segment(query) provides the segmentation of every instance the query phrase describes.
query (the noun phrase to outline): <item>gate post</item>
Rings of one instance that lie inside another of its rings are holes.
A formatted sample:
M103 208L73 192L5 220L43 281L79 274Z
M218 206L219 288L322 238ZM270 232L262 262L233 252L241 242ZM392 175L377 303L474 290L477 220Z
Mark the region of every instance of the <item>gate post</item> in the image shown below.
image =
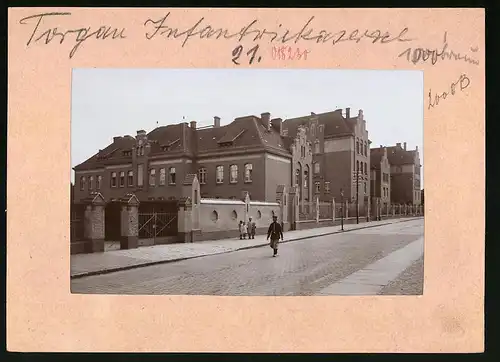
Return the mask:
M332 221L335 222L336 212L335 208L336 206L335 202L335 198L333 196L332 201Z
M139 201L135 195L131 194L127 194L122 198L120 200L122 204L121 211L121 230L120 249L130 249L138 247L138 234L139 226L138 213Z
M101 193L93 193L90 197L85 200L88 204L86 207L84 215L84 251L87 253L104 252L105 226L105 200Z
M192 205L191 198L187 197L182 197L179 202L178 219L178 237L180 242L184 242L186 243L193 242L192 237Z

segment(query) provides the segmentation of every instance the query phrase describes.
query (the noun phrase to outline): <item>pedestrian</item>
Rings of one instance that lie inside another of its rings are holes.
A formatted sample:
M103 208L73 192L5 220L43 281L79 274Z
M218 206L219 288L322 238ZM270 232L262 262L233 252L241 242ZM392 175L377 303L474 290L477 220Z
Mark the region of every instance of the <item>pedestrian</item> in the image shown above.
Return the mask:
M244 235L244 228L243 221L240 220L239 225L240 240L242 240Z
M248 234L248 226L246 222L243 222L243 235L245 240Z
M255 238L256 230L256 224L253 220L252 222L252 218L250 216L248 225L249 231L249 238L253 239Z
M279 241L280 237L283 242L283 234L281 225L277 222L277 216L273 214L273 221L270 225L268 229L267 238L267 240L271 239L270 244L270 246L273 250L273 257L277 256L278 246Z

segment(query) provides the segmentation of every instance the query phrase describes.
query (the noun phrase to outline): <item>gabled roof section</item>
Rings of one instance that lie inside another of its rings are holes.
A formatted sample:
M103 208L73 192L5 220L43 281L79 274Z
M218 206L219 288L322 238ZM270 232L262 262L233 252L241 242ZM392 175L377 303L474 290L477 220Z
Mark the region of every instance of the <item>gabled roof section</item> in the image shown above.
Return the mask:
M113 142L103 149L82 163L74 167L74 171L87 170L122 163L128 163L132 162L132 154L124 154L124 151L130 151L135 144L135 138L127 135L122 137L115 137Z
M387 148L387 155L390 165L400 165L415 164L415 151L411 150L410 151L406 150L399 146L392 146Z
M311 119L311 117L315 117L318 119L318 123L324 125L324 133L325 137L331 137L354 134L357 121L357 117L351 118L345 118L342 114L342 110L340 109L334 111L311 115L288 119L284 121L284 126L287 128L290 135L296 134L298 126L307 124Z
M153 130L147 135L148 139L151 143L150 155L163 154L166 152L178 151L182 151L184 148L184 142L183 127L186 127L186 124L180 123L182 124L177 124L158 127Z

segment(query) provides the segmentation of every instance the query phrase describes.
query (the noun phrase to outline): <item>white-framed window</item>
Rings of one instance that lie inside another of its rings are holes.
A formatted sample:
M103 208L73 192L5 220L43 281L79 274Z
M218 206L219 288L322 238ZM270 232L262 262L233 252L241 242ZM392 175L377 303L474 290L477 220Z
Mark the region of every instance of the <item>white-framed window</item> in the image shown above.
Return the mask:
M314 163L314 173L318 174L319 172L320 174L320 164L321 163L318 162Z
M216 183L219 184L223 183L224 181L224 167L221 165L220 165L216 167Z
M80 189L81 191L85 190L86 179L85 176L81 176L80 179Z
M159 181L159 185L163 186L164 184L165 186L166 180L166 169L164 168L160 168L160 174Z
M308 170L304 171L304 188L307 189L309 185L308 184L308 171L306 171Z
M140 188L141 187L143 186L144 178L144 169L143 164L139 164L137 167L137 184Z
M234 164L232 165L230 165L230 183L237 183L238 179L238 166Z
M125 173L126 172L122 171L120 173L120 187L124 187L125 185Z
M102 176L100 175L98 175L96 179L96 189L99 190L101 189Z
M134 185L133 172L131 169L129 172L128 170L128 186L131 187Z
M116 187L117 185L117 174L116 172L112 172L111 175L111 187Z
M324 189L325 193L330 193L330 183L328 180L326 183L325 181Z
M199 182L201 184L206 184L206 180L207 172L206 168L202 168L204 167L200 168L198 172Z
M245 167L245 182L252 182L252 175L253 165L250 163L246 163L244 167Z
M315 182L315 191L316 193L320 193L320 182Z
M317 138L315 141L314 151L316 154L320 153L320 142Z
M89 182L88 186L89 190L92 190L93 188L93 184L94 178L93 176L89 176Z
M171 185L175 185L176 183L176 171L175 167L170 167L169 170L169 184Z
M156 182L156 169L150 169L149 176L149 185L151 186L155 186Z

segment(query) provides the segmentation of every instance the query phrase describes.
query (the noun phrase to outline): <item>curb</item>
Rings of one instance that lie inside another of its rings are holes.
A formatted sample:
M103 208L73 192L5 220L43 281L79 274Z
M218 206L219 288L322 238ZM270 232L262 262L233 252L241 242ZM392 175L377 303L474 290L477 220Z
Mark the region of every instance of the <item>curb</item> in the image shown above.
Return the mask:
M266 243L249 246L227 251L217 252L218 253L200 255L173 259L156 261L107 269L82 273L73 275L70 275L70 280L91 276L106 274L138 268L170 263L175 262L209 256L224 254L232 252L257 248L269 245L267 241ZM286 243L330 235L344 233L352 231L365 229L412 221L422 217L414 217L408 219L397 221L382 223L381 224L365 226L361 227L335 231L292 239L280 242L282 243Z

